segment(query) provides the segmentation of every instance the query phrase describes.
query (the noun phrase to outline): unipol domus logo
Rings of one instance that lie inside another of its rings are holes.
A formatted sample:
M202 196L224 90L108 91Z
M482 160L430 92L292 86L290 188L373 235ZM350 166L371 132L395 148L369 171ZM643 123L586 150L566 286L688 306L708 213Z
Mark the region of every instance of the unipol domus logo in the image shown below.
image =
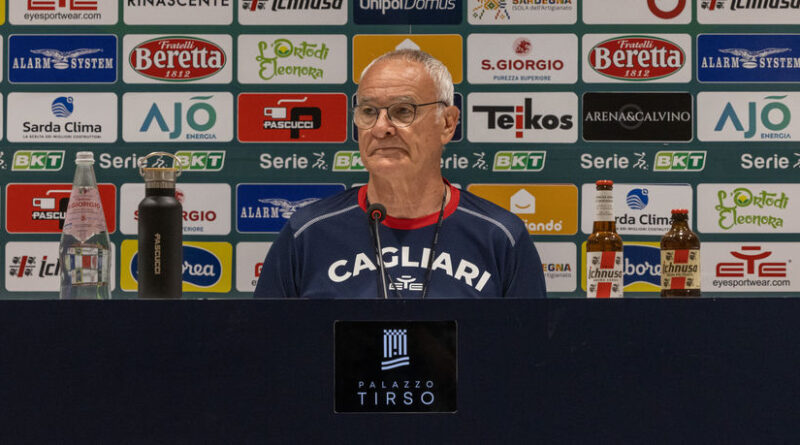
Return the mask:
M231 52L231 37L227 35L191 35L179 36L125 35L123 47L128 59L123 77L126 83L192 82L207 83L229 83L231 74L229 59Z

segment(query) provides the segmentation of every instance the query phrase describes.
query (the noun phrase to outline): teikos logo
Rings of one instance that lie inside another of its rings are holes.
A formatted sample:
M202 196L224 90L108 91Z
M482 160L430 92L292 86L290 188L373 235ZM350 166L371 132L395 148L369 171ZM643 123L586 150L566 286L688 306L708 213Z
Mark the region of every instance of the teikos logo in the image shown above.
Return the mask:
M12 142L43 143L51 142L70 143L111 143L117 140L117 95L112 93L10 93L8 97L8 107L16 112L9 114L7 119L8 139Z
M583 22L589 24L689 24L691 20L691 0L656 0L636 1L618 0L592 1L582 1Z
M236 290L242 292L248 292L252 293L255 289L263 267L263 263L270 248L273 242L240 242L236 244Z
M468 106L468 139L472 142L515 142L520 143L543 142L557 142L568 143L577 141L577 128L575 124L578 107L576 94L570 93L530 93L522 95L518 93L470 93L467 98Z
M335 412L454 412L457 408L457 327L455 321L417 322L362 322L336 321L334 326L335 348Z
M619 82L630 82L635 81L685 83L691 81L691 42L689 34L631 35L587 34L583 38L583 80L588 83Z
M11 24L18 25L112 25L118 22L118 2L103 0L9 0L9 20Z
M183 24L188 25L230 25L233 20L233 6L234 0L177 1L154 0L125 0L124 5L124 22L129 25Z
M467 60L468 81L474 84L569 84L577 82L578 64L578 40L576 34L470 34L467 39L467 51L470 56Z
M469 0L467 8L468 20L470 24L479 25L495 25L556 24L574 24L577 20L577 1L569 0L515 0L511 1L489 0Z
M182 142L227 142L233 140L233 96L226 92L190 93L150 93L124 93L123 98L123 140L130 142L160 141Z
M237 231L244 233L277 233L296 211L324 198L345 190L345 186L341 184L237 184L236 193Z
M6 185L6 230L10 233L61 233L69 199L71 193L72 185L67 183L54 183L50 184L34 183L11 183ZM98 184L107 230L112 234L116 229L116 186L112 184Z
M698 68L697 77L699 82L745 82L772 83L800 82L800 58L796 55L800 50L800 34L702 34L697 37Z
M798 133L798 124L792 122L792 110L800 108L800 93L788 92L775 93L757 92L699 92L698 97L698 139L705 141L760 141L783 142L795 140Z
M623 291L626 293L631 292L660 292L661 280L661 261L660 244L656 242L625 242L623 248L624 265L623 265L624 277L623 281L624 285ZM586 271L586 242L582 246L581 262L582 270ZM586 290L586 278L584 272L581 279L582 290Z
M500 151L495 154L492 171L497 172L537 172L544 169L546 157L546 151Z
M699 172L704 170L706 161L706 151L660 151L656 153L653 170L657 172Z
M123 80L127 83L171 83L175 82L214 83L222 84L231 82L232 70L230 61L232 53L232 41L230 35L194 35L172 36L127 34L123 39L123 52L126 56L126 61L123 65Z
M577 233L578 217L578 189L572 184L555 184L543 185L521 184L470 184L467 190L508 210L520 217L523 221L530 234L555 235L573 235Z
M232 275L232 245L224 242L193 242L183 241L183 283L182 288L183 292L229 293L231 289ZM129 239L122 242L120 260L120 286L123 291L134 292L138 290L138 241Z
M216 172L221 171L224 165L226 151L222 150L216 151L181 151L174 153L183 165L183 172Z
M241 142L344 142L347 138L347 95L338 93L294 94L270 93L244 93L239 95L238 106L238 137Z
M548 292L571 292L575 291L577 282L576 245L570 242L536 242L535 245L540 256L546 283L546 288Z
M113 83L117 81L117 37L113 35L85 35L71 34L69 35L11 35L8 42L9 62L9 82L14 83Z
M60 171L64 164L64 160L65 150L38 150L36 151L15 151L11 171L42 172L47 172Z
M614 187L614 212L617 231L622 235L655 235L660 236L667 232L671 226L670 219L671 209L677 206L692 209L693 205L693 191L690 184L634 184L616 183ZM588 234L592 232L596 188L594 183L582 184L581 229L583 233Z
M60 284L60 274L61 268L59 258L59 242L8 242L5 246L5 284L6 290L14 292L58 292ZM115 247L113 243L109 245L110 250L111 266L110 289L114 290L116 282L115 273Z
M416 34L412 35L406 34L388 34L372 35L364 34L353 36L353 79L355 83L359 83L362 72L371 61L385 53L397 49L417 49L425 51L442 62L448 69L455 84L461 83L463 78L463 61L462 38L461 34Z
M346 25L348 17L348 0L324 0L304 1L282 0L241 0L238 15L239 23L245 25Z
M698 225L701 232L710 233L800 233L800 215L796 203L800 194L800 184L699 184L698 189Z
M341 84L347 81L347 37L343 35L332 35L318 34L316 35L240 35L238 39L238 78L240 83L247 84Z
M800 292L800 282L794 269L793 260L797 259L797 253L800 249L800 243L793 242L781 243L767 243L759 242L737 243L703 242L703 254L701 258L702 282L702 291L721 292Z
M407 24L442 24L459 25L462 21L463 0L358 0L354 2L354 23L359 24L387 24L391 25L400 23Z
M182 205L183 235L226 235L230 232L231 222L230 210L231 206L231 189L229 184L195 184L178 182L176 189L176 197ZM120 232L127 235L136 235L138 231L138 206L145 195L144 183L126 183L121 186L120 193L121 197L120 208Z
M666 142L677 141L691 141L693 131L693 116L692 97L690 93L610 93L588 92L583 95L583 138L587 141L662 141Z
M746 25L765 24L787 24L794 25L800 22L800 0L704 0L698 2L697 17L698 22L702 24L742 24Z

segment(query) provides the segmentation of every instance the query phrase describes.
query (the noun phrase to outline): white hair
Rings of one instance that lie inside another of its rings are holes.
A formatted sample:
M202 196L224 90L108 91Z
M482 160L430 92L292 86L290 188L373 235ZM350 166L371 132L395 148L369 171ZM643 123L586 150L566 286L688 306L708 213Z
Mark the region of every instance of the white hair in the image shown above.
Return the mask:
M423 51L415 49L400 49L386 53L375 59L366 66L362 72L360 77L362 80L369 70L377 63L390 60L401 60L409 62L415 62L421 64L432 80L436 91L437 99L443 102L448 106L452 106L454 99L454 88L452 78L446 66L440 61L429 54Z

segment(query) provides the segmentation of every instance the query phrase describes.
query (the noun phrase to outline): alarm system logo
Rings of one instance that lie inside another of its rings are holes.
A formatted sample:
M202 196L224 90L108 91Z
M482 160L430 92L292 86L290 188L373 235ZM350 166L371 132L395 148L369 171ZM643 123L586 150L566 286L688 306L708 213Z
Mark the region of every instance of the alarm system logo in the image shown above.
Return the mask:
M236 192L237 231L241 233L277 233L295 212L300 209L324 198L345 190L345 186L341 184L237 184Z
M70 34L68 35L10 35L8 43L8 64L9 82L14 83L115 83L117 79L117 35L88 35Z
M347 95L338 93L294 94L270 93L244 93L239 95L238 106L238 133L240 142L345 142L347 138Z
M128 34L123 37L123 52L126 58L123 68L123 80L127 83L169 83L182 82L227 84L232 80L232 70L230 60L232 56L232 40L230 35L195 35L169 36Z
M353 36L353 81L358 84L362 72L371 61L387 52L397 49L417 49L427 52L442 62L448 69L455 85L461 83L463 78L463 63L462 36L458 34L416 34L412 35L404 34L386 34L376 35L362 34Z
M800 50L800 35L796 34L702 34L697 36L697 47L698 59L697 78L699 82L728 82L739 83L743 82L764 83L793 83L800 82L800 59L797 55Z
M9 0L9 22L14 25L112 25L117 23L119 2L104 0ZM4 11L4 2L0 2L0 7ZM0 20L0 24L4 21Z

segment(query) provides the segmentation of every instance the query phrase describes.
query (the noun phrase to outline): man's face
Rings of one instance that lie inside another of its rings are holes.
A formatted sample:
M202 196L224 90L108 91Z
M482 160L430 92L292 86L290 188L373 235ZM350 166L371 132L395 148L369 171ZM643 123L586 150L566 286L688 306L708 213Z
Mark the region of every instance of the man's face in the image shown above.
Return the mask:
M362 161L370 174L382 177L434 174L440 174L440 162L443 146L452 138L458 118L458 108L453 106L429 105L417 109L416 118L412 124L406 127L397 127L388 118L386 110L381 110L376 124L371 129L359 129L359 148ZM402 102L420 104L438 101L434 83L421 64L397 60L388 60L373 66L361 80L357 94L358 104L383 107Z

